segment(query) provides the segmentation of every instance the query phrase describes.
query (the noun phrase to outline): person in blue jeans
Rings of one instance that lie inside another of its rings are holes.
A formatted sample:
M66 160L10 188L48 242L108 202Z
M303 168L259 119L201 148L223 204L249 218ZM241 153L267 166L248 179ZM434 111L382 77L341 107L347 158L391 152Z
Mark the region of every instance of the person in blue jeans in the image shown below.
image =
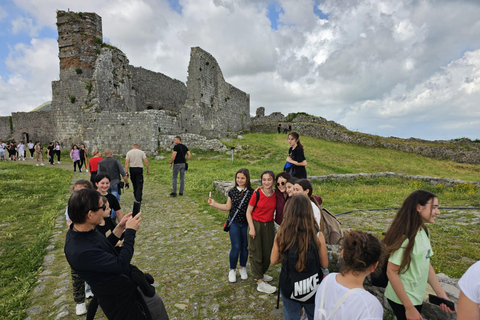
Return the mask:
M235 187L228 191L227 204L219 204L209 196L208 203L209 205L220 210L229 211L229 215L230 231L231 248L229 258L230 263L229 282L236 282L236 271L238 261L240 257L240 265L239 272L242 279L244 280L248 279L246 267L248 256L248 243L247 234L248 224L246 216L246 212L248 207L249 201L253 193L253 189L251 186L249 170L245 168L237 170L235 177Z

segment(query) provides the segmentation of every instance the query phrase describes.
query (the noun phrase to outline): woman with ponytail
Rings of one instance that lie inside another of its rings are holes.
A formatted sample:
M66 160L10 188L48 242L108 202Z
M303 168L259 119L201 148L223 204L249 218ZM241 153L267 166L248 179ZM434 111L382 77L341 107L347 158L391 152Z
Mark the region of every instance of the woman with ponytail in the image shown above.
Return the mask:
M304 153L304 148L299 139L299 134L295 132L290 132L288 135L288 142L290 146L288 153L289 154L286 160L287 164L285 166L285 170L293 176L302 179L306 179L307 177L306 167L307 163Z
M335 320L342 320L346 319L353 320L383 320L383 308L378 299L370 293L364 290L363 285L365 278L376 269L382 252L382 248L379 240L372 235L361 231L353 230L346 233L342 243L342 250L341 254L343 258L341 272L339 273L332 273L325 277L317 291L315 299L315 320L322 320L326 319Z

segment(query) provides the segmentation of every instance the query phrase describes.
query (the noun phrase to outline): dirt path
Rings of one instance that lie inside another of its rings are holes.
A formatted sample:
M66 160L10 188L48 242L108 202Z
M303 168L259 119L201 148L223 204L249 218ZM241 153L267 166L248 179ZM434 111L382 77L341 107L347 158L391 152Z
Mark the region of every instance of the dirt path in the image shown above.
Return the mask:
M253 279L241 280L234 284L228 283L228 261L229 243L228 236L217 223L214 223L212 217L200 211L199 207L189 199L188 195L174 198L169 197L170 186L158 185L153 175L146 176L142 209L143 218L141 228L137 234L133 263L137 265L143 270L152 274L156 280L155 285L166 306L170 319L284 319L281 310L275 310L276 295L269 295L257 292ZM63 248L66 230L64 211L60 211L44 263L39 273L38 285L34 289L28 302L28 319L84 319L84 316L76 316L70 277L70 270L63 253ZM127 191L121 198L122 210L129 212L133 200L132 191ZM89 179L89 173L77 173L73 174L72 183L80 178ZM73 170L71 162L62 162L57 168ZM274 281L278 281L279 267L271 267ZM106 319L99 311L95 319Z

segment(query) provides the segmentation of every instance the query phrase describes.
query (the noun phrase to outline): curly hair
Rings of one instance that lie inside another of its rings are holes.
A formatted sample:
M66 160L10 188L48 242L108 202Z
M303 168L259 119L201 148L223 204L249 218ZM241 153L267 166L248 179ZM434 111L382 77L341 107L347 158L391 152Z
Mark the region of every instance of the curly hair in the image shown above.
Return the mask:
M343 261L341 270L341 274L344 275L350 272L360 272L365 270L372 265L379 261L382 251L382 246L379 240L374 235L357 230L351 230L346 232L342 243L343 255Z

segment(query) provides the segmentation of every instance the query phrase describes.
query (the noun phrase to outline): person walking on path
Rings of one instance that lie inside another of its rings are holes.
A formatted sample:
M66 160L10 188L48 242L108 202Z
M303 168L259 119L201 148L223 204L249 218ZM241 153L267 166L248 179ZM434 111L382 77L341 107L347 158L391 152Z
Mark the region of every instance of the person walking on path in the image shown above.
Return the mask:
M246 267L248 256L248 241L247 234L248 224L246 216L249 201L253 193L250 180L249 169L243 168L238 170L235 176L235 186L228 193L227 204L219 204L209 196L208 203L209 205L220 210L229 211L228 220L230 224L230 228L229 232L231 243L231 248L229 256L230 263L229 282L236 282L236 271L238 261L240 257L240 265L239 272L242 279L244 280L248 279Z
M55 143L55 147L54 156L56 153L57 157L57 163L60 164L61 151L61 147L58 141L56 142Z
M136 201L141 202L142 200L144 179L143 174L143 164L144 162L147 170L147 174L150 174L149 162L144 152L139 149L139 144L134 144L131 150L127 152L126 156L125 165L125 172L128 172L130 166L130 180L132 181L134 197L135 197Z
M88 163L87 156L88 148L86 148L84 144L81 144L79 151L80 151L80 168L83 167L85 167L86 172L88 172Z
M76 168L78 165L79 169L79 172L82 172L81 169L82 168L80 162L80 152L77 146L78 145L73 145L72 149L70 153L70 156L73 162L74 166L74 172L76 172Z
M285 171L289 173L294 177L301 179L307 179L307 175L306 168L307 162L304 153L304 148L299 139L299 134L295 132L288 133L288 143L290 147L288 151L288 156L286 160ZM286 165L290 164L289 166Z
M0 160L6 160L5 153L6 148L6 144L2 141L4 140L0 140Z
M44 166L43 161L42 146L40 145L40 141L36 141L35 148L35 156L36 166L39 166L38 162L40 159L41 166Z
M274 293L277 288L266 282L274 280L271 276L265 274L270 266L270 257L275 235L274 230L274 214L276 206L276 197L273 188L275 176L274 172L270 171L264 171L261 176L262 187L251 197L246 215L248 223L248 247L252 274L257 283L257 291L268 293Z
M53 143L54 142L50 142L48 147L47 148L47 153L50 164L53 165L54 163L55 147Z
M25 146L23 142L24 141L20 141L18 145L17 144L17 148L18 160L21 161L25 161Z
M407 197L398 211L386 233L384 240L386 255L388 255L387 274L389 281L385 291L385 295L396 317L400 320L411 319L415 320L422 319L421 312L428 283L439 297L446 299L448 298L438 279L429 259L434 255L431 245L429 232L425 224L433 223L436 217L440 214L438 198L432 192L421 190L416 190ZM440 304L440 309L447 313L453 313L445 304Z
M123 167L121 163L117 158L113 158L113 153L111 149L107 148L104 152L105 158L104 160L98 162L98 167L97 174L104 173L108 174L111 179L111 183L108 192L112 194L117 198L118 202L120 202L120 192L119 188L120 178L121 176L124 180L126 189L130 188L129 187L127 173L125 172Z
M99 161L103 160L102 156L101 158L101 151L95 148L92 153L94 155L93 156L90 160L88 166L90 173L90 180L95 187L95 178L97 174Z
M103 236L95 227L103 222L106 208L99 193L93 190L84 189L73 193L68 202L69 213L72 223L67 233L64 248L65 255L68 262L81 278L91 285L92 291L97 298L104 313L108 319L157 319L161 320L169 319L163 302L156 292L154 287L149 285L145 280L145 275L139 270L130 264L134 253L135 236L140 227L142 218L140 212L133 218L132 213L126 214L108 237ZM124 233L124 244L119 254L114 247L120 239ZM136 285L140 282L140 288Z
M172 181L172 192L169 196L175 197L177 194L177 177L180 172L180 184L179 195L182 196L184 192L186 166L188 161L191 156L191 154L189 150L186 146L181 143L181 137L177 135L174 139L175 146L174 146L172 155L170 161L169 167L171 168L173 162Z
M33 159L35 150L35 144L31 141L33 140L30 140L27 145L30 152L31 158L32 159Z

